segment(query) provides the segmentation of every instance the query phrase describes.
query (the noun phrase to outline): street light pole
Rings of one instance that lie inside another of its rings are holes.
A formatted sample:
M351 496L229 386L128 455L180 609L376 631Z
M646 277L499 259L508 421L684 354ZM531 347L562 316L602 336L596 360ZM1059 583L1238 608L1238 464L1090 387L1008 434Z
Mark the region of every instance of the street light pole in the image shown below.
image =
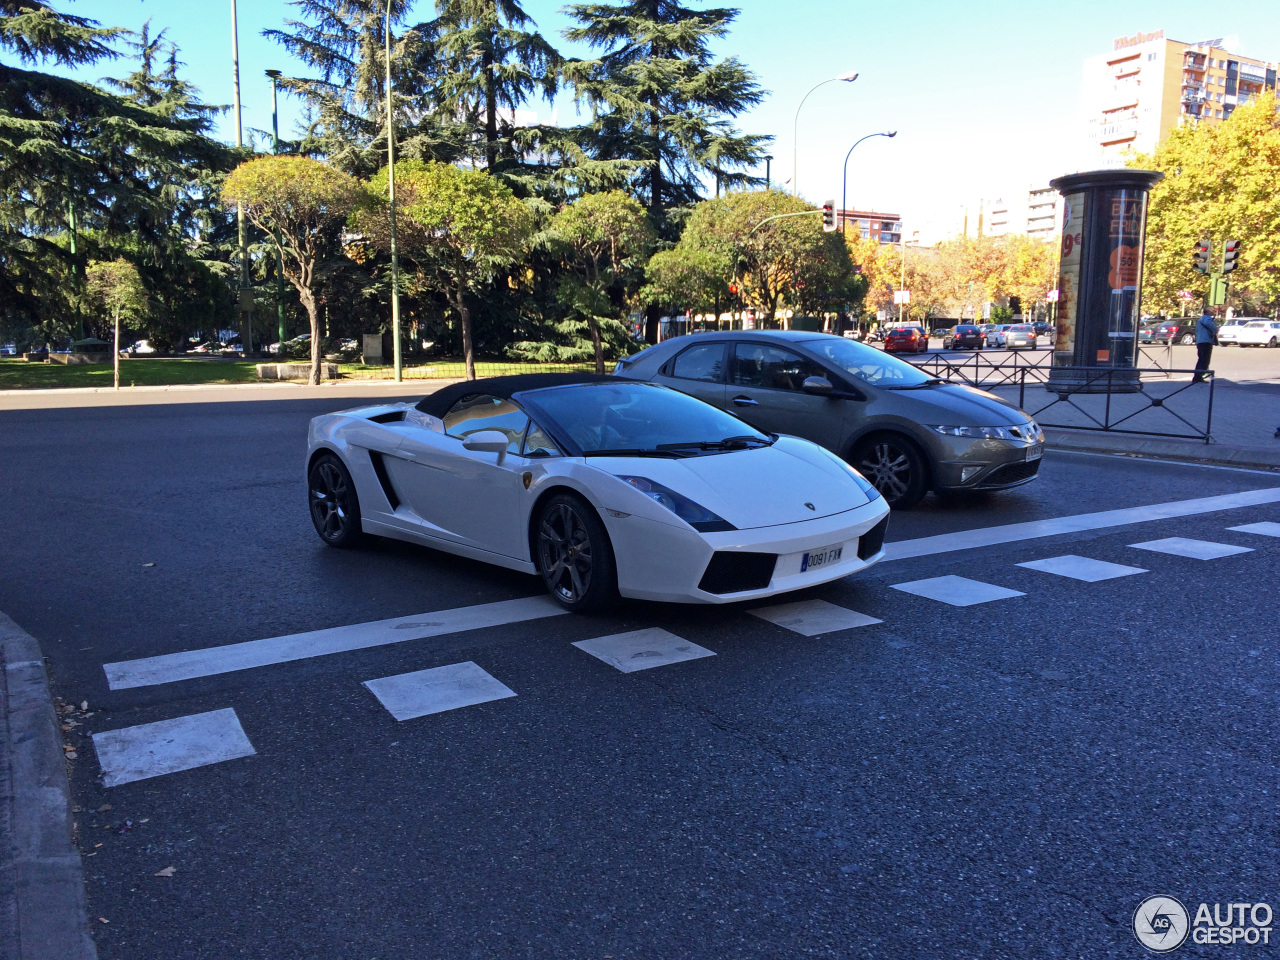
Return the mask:
M797 107L793 123L793 166L792 193L798 197L798 119L800 110L810 94L820 87L828 83L839 81L851 83L858 78L858 72L847 72L838 76L821 81L808 90Z
M771 162L774 156L770 155L765 155L763 158L766 164L766 191L771 189Z
M241 314L241 339L243 354L247 359L252 350L252 290L249 275L246 228L243 205L237 201L238 244L240 264L239 310ZM238 49L237 0L231 0L232 51L233 57L233 105L237 149L243 147Z
M393 120L393 93L391 63L391 12L392 0L387 0L385 38L385 64L386 70L389 206L390 246L392 281L392 318L394 377L396 382L402 382L402 353L400 335L400 313L398 283L399 268L396 229L395 184L394 173L395 159L394 150L395 140Z
M846 154L842 174L842 192L841 196L840 221L841 231L843 236L845 223L844 212L847 208L847 166L852 153L858 144L869 138L880 136L891 138L896 137L897 130L870 134L863 137L856 141Z
M278 256L277 283L277 307L279 356L282 360L286 336L284 302L285 290L283 272L284 262L280 232L278 224L273 231ZM280 147L278 128L277 80L282 75L280 70L269 69L264 72L270 78L272 87L272 110L273 154L278 156Z

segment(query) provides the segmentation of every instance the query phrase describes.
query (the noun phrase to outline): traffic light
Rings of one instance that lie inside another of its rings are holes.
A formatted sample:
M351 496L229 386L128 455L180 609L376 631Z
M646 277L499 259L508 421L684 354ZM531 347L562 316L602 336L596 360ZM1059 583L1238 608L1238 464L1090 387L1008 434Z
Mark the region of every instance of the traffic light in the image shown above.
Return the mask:
M834 200L828 200L822 205L823 229L826 232L833 232L837 230L836 213Z
M1222 273L1224 275L1231 273L1236 267L1240 249L1240 241L1234 240L1227 240L1224 246Z
M1209 241L1205 240L1201 240L1196 242L1194 249L1194 269L1199 272L1207 275L1210 271L1209 262L1211 250L1211 245Z

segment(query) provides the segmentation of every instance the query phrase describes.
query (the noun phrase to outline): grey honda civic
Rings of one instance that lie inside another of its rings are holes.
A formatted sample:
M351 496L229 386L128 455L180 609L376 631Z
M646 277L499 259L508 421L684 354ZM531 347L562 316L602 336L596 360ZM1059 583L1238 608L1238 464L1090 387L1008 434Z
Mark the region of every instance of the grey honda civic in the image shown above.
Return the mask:
M1008 401L980 389L935 378L915 366L873 348L842 337L802 331L725 331L695 334L668 340L618 362L615 375L663 384L727 410L758 429L772 433L794 435L819 443L845 459L875 485L892 508L909 508L929 491L944 492L1005 489L1028 483L1037 477L1045 436L1034 420Z

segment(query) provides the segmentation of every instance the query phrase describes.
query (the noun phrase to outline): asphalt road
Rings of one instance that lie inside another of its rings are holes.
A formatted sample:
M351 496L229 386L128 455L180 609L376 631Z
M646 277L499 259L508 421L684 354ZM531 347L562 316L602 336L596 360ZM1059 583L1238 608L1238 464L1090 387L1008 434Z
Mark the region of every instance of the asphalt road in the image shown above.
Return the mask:
M827 601L883 622L809 637L735 609L632 604L610 617L554 616L153 686L108 690L104 664L538 595L535 579L388 541L352 553L326 549L310 530L302 474L307 418L350 401L324 399L0 412L0 489L4 489L0 608L42 641L57 696L90 709L67 734L95 938L102 958L416 958L1142 957L1130 920L1141 899L1163 893L1188 903L1268 900L1277 909L1275 802L1279 539L1226 528L1280 519L1280 503L1238 507L899 559L792 599ZM891 519L890 541L1278 487L1280 476L1050 452L1036 484L972 502L927 501ZM89 734L231 708L254 755L106 788ZM398 722L363 682L461 662L473 662L517 695ZM572 646L578 641L658 626L716 655L626 674ZM1021 594L961 608L893 589L893 585L950 574ZM1092 584L1015 565L1070 553L1145 571ZM1203 561L1129 546L1172 536L1251 548L1249 552ZM1186 944L1178 955L1220 956L1224 948Z

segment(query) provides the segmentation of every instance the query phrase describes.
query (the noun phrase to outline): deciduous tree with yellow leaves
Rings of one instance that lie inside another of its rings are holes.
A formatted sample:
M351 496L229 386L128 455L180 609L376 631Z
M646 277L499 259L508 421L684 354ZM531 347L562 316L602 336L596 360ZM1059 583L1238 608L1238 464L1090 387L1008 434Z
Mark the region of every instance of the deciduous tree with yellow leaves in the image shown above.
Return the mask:
M1270 91L1239 107L1221 124L1192 123L1174 130L1153 154L1139 154L1130 159L1130 166L1163 171L1166 178L1152 190L1149 203L1142 304L1148 309L1175 312L1180 308L1180 292L1187 291L1198 299L1206 291L1207 279L1192 269L1194 244L1203 238L1213 241L1213 269L1220 268L1223 242L1230 239L1242 241L1237 269L1231 276L1230 303L1240 312L1273 312L1280 304L1280 134L1276 94Z

